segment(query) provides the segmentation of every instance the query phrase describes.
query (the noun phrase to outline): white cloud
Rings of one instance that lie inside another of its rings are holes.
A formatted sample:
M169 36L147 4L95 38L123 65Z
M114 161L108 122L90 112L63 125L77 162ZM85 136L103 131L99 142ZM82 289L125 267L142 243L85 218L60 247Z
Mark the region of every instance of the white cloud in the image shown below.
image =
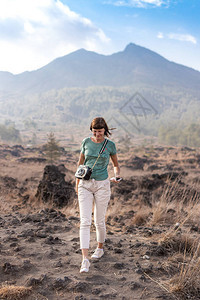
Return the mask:
M157 37L157 38L162 39L164 38L164 36L162 32L158 32Z
M121 6L136 7L145 8L149 7L153 7L168 6L170 1L171 0L113 0L115 1L111 0L106 3L111 4L112 4L116 6Z
M18 73L23 71L36 69L46 64L55 58L64 55L80 48L84 48L93 51L101 51L106 44L109 43L109 39L102 30L98 28L89 20L72 11L59 0L0 0L0 70L8 70L14 73Z
M179 41L188 42L195 44L197 44L197 41L195 37L189 34L184 34L170 33L164 36L165 35L161 32L158 32L157 37L157 38L162 39L164 39L164 37L175 40Z
M197 41L195 37L189 34L182 34L170 33L169 35L168 33L168 38L171 39L177 40L179 41L190 42L194 44L197 44Z

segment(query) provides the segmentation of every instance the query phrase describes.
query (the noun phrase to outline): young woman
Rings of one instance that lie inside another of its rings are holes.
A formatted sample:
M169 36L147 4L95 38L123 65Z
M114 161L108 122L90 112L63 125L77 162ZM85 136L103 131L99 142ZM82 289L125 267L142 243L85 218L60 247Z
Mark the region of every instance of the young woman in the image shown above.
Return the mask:
M96 162L96 160L103 145L104 145L105 137L107 137L111 134L104 119L100 117L97 117L91 123L90 129L92 132L93 136L84 139L81 146L81 151L78 163L78 166L83 164L89 166L91 169L95 163L91 177L89 180L80 179L76 179L76 191L78 195L80 214L80 247L82 251L82 261L80 273L87 272L89 271L90 263L88 257L88 252L90 240L90 229L92 217L93 200L94 202L94 221L96 229L97 247L91 258L99 259L104 254L103 245L106 235L105 217L108 204L110 197L110 180L108 177L108 173L107 169L109 162L109 158L111 158L114 169L115 178L114 176L111 181L118 183L120 178L120 170L117 157L115 143L108 139L105 149Z

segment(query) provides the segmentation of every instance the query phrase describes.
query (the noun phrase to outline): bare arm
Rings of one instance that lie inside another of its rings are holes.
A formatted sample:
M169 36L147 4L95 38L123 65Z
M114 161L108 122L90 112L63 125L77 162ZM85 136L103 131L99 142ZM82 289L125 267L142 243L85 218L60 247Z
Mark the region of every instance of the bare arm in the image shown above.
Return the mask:
M80 153L79 160L77 166L78 168L78 166L83 164L85 160L85 157L83 153ZM76 193L78 193L78 186L80 179L76 178Z
M120 177L120 169L118 161L117 154L113 154L115 155L111 155L112 165L113 163L115 177Z
M84 163L85 159L85 157L83 153L81 151L79 158L79 160L77 166L78 166Z

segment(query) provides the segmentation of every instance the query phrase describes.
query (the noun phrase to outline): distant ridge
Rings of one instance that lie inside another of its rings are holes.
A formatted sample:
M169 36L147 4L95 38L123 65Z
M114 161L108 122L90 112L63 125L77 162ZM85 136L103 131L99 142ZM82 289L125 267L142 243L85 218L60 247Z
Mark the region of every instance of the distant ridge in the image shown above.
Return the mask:
M200 83L200 72L182 65L171 62L155 52L140 46L130 43L123 51L109 55L103 55L83 49L78 50L65 56L56 59L45 66L35 71L26 72L16 75L6 72L0 72L0 92L13 93L36 93L43 92L54 89L60 89L70 87L80 87L84 88L92 86L108 86L117 87L141 85L156 87L172 86L180 88L199 89Z

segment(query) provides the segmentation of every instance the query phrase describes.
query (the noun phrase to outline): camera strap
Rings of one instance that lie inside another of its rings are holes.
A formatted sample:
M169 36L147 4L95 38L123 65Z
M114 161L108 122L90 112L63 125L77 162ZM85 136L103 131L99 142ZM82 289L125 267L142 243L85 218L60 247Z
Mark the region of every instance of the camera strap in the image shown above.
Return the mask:
M108 139L105 139L104 143L101 148L100 150L97 158L91 169L93 170L93 169L97 162L100 156L103 152L104 151L106 146L108 142Z

